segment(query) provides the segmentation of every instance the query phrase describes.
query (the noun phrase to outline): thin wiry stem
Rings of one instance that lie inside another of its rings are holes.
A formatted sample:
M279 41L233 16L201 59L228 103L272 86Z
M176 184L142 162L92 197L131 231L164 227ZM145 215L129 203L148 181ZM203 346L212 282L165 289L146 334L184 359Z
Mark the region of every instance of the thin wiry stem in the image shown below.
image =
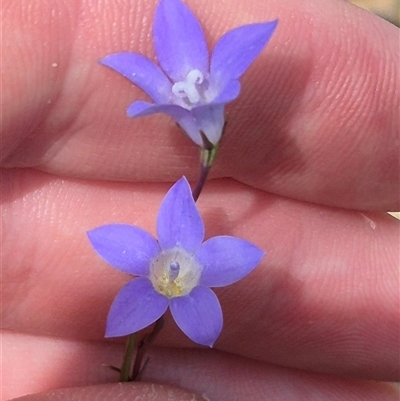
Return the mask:
M198 199L207 179L210 170L214 162L217 155L218 149L218 145L213 145L206 137L202 132L202 135L204 146L201 150L200 157L200 174L197 182L195 187L192 192L192 195L196 203Z
M136 333L133 333L127 337L127 341L126 343L124 359L120 371L120 382L126 382L131 381L130 370L131 372L131 364L136 343Z
M203 188L208 176L211 166L207 166L201 165L199 178L194 189L193 188L192 195L193 197L195 202L197 201Z
M151 333L142 339L138 346L134 364L132 374L131 381L138 381L143 373L146 364L146 362L142 368L142 363L144 355L146 351L151 344L155 339L161 330L164 324L164 319L162 315L156 322L154 327Z

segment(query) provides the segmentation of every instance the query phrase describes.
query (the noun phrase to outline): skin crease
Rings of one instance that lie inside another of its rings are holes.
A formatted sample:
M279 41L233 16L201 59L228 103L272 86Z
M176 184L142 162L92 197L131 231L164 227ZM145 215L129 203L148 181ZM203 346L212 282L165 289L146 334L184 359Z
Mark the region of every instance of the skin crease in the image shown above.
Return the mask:
M279 18L280 22L272 40L242 79L243 90L238 100L227 108L228 126L212 176L197 204L205 221L207 237L224 234L245 238L268 252L259 267L240 283L216 290L224 313L224 329L213 350L197 348L178 330L169 315L161 336L155 342L143 380L164 385L118 384L116 374L102 365L120 365L124 345L118 340L104 340L104 324L112 298L129 278L98 259L85 237L85 231L111 221L135 224L155 234L155 217L166 190L184 174L193 182L198 174L198 151L165 115L129 120L124 111L133 100L146 98L124 78L94 62L110 53L129 49L154 57L150 32L156 1L57 0L53 2L4 0L3 4L2 175L2 382L3 400L63 388L67 389L47 395L28 396L25 400L60 400L127 399L196 400L178 387L213 400L264 400L266 396L276 400L398 400L398 389L384 381L399 381L399 223L383 212L399 209L398 68L398 28L342 1L226 1L194 0L186 2L202 22L211 46L226 31L242 24Z

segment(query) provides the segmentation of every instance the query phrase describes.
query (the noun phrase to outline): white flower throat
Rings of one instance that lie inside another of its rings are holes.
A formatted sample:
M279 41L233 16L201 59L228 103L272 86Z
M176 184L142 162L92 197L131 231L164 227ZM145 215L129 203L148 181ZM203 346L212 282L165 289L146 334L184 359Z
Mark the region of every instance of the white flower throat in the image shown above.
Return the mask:
M170 250L161 252L156 258L152 260L150 268L150 273L149 277L156 291L169 298L187 295L192 289L198 285L201 273L201 268L194 259L193 256L181 248L176 247Z
M177 97L182 99L186 102L189 107L193 106L199 103L203 96L204 95L202 85L204 81L204 77L201 71L195 69L190 71L187 75L185 80L177 82L172 86L172 91Z

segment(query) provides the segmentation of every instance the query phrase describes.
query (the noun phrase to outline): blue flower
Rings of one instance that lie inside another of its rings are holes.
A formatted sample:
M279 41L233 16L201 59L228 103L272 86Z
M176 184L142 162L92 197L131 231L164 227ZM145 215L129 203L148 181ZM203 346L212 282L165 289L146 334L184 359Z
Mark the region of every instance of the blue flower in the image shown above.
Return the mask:
M223 322L221 307L215 293L208 287L221 287L229 285L245 277L258 265L265 253L254 245L244 240L229 236L216 236L204 241L204 225L192 196L187 180L183 177L169 190L161 204L157 220L157 229L158 241L150 234L138 227L124 224L112 224L99 227L88 232L89 240L96 251L104 260L117 269L132 275L139 276L126 284L117 295L110 309L107 321L106 337L117 337L134 333L150 325L163 315L169 306L176 323L185 334L196 343L212 347L221 331Z
M203 135L214 145L218 143L222 134L224 123L224 105L239 96L240 84L238 80L258 55L271 37L277 25L277 21L245 25L227 32L219 39L210 56L203 31L198 21L188 7L179 0L160 0L156 9L153 30L154 47L161 68L145 56L135 53L124 52L112 54L99 61L123 75L148 94L154 103L139 101L132 103L127 110L128 117L136 117L150 115L156 113L165 113L174 119L197 145L205 147Z

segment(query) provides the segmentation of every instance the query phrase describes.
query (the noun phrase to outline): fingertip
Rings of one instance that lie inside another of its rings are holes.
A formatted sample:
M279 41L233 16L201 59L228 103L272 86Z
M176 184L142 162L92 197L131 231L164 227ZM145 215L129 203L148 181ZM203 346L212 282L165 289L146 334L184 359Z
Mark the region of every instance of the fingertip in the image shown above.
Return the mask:
M90 401L94 400L121 401L131 401L134 399L139 399L143 401L206 401L208 400L199 395L173 386L148 383L113 383L94 386L72 388L60 389L44 393L27 395L13 399L15 401Z

